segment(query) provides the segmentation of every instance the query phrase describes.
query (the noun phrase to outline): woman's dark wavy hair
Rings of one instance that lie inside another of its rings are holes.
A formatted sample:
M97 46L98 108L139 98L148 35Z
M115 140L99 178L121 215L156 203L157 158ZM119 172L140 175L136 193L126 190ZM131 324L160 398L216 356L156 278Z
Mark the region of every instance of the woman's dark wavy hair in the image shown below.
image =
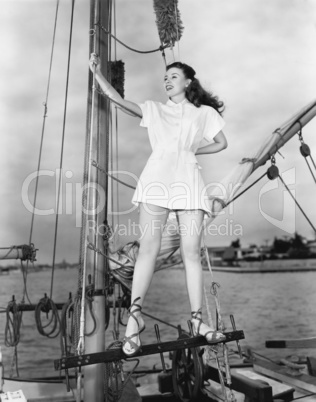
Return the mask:
M187 79L191 79L191 82L186 89L185 94L187 99L197 107L204 105L211 106L221 115L225 108L223 102L218 99L218 97L213 95L213 93L206 91L201 85L199 81L195 76L196 72L193 68L186 64L181 62L175 62L166 66L166 72L171 68L177 68L181 69L184 75Z

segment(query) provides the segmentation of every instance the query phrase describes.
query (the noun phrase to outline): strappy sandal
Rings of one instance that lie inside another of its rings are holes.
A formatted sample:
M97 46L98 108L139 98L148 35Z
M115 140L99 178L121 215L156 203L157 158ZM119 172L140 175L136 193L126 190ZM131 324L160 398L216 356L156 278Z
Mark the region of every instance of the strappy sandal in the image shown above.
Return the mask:
M131 338L141 335L139 334L145 330L145 323L144 325L140 330L139 325L139 323L137 317L133 314L136 312L141 312L142 307L138 304L135 302L141 299L138 296L133 302L128 311L130 317L134 318L136 320L138 328L138 331L129 336L124 336L123 340L122 349L123 353L127 356L131 357L135 355L140 351L141 351L141 342L138 346ZM124 351L124 347L128 342L130 345L134 350L134 351L130 353L125 350ZM137 307L135 308L133 310L133 307Z
M208 343L212 344L213 343L217 343L222 342L226 340L226 336L223 334L221 332L209 329L207 332L202 333L200 330L202 323L208 328L210 328L204 323L203 322L201 317L202 313L200 308L198 311L195 311L191 312L192 319L191 320L192 324L193 324L192 320L198 320L199 322L196 330L195 325L192 325L193 331L193 332L195 336L200 335L204 336L208 342Z

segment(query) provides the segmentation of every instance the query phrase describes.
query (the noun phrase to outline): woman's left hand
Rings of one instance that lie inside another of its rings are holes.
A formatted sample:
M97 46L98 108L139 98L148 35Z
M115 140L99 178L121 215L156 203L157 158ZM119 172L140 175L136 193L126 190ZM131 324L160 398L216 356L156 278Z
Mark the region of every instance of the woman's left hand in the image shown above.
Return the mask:
M100 60L99 56L95 53L91 53L90 59L89 61L89 65L90 69L93 73L97 73L100 72Z

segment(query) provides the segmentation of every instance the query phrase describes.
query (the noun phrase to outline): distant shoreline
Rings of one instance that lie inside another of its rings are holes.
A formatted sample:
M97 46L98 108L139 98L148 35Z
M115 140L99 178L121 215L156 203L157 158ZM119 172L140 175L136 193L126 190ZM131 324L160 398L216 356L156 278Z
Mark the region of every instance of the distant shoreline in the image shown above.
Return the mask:
M316 271L316 258L298 259L292 259L288 258L286 259L281 259L257 261L238 261L238 265L230 265L226 264L221 265L217 265L217 261L213 263L211 261L211 266L212 270L219 272L244 273L257 273L292 272L305 272ZM18 274L21 273L21 267L17 266L8 266L6 267L0 267L0 275ZM45 271L49 271L53 268L47 265L43 266L35 266L29 266L28 273L33 273ZM62 270L72 270L77 268L80 264L71 264L64 266L56 266L55 269ZM160 268L163 269L183 269L183 263L181 262L168 268ZM203 270L208 271L208 267L203 265Z
M278 259L274 260L252 261L239 261L237 266L214 265L212 268L215 271L227 272L244 273L269 273L292 272L305 272L316 271L316 258L311 258L307 259Z

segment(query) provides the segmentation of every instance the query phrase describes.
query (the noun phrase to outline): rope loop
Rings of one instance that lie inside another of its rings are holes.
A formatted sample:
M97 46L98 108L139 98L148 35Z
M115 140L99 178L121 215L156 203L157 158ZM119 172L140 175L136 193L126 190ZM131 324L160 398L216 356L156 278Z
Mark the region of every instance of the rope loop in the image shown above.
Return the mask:
M280 128L276 128L278 129L274 130L273 134L278 134L282 139L283 136L281 132L281 129Z
M239 163L240 164L251 162L251 163L255 164L255 163L257 160L257 158L250 158L246 157L242 159Z
M280 128L278 128L271 134L275 134L279 135L280 139L279 138L279 142L284 145L284 140L283 135ZM281 154L278 149L278 154L279 152L281 156Z
M220 203L222 208L224 209L227 206L225 201L221 198L212 196L211 194L209 197L208 195L208 199L211 201L213 201L212 208L212 212L215 213L214 206L214 201L216 201Z
M213 281L211 285L210 292L213 296L217 296L218 292L217 293L217 288L220 288L220 284L216 282Z
M22 313L19 309L14 296L13 296L6 309L6 314L5 337L5 346L10 347L16 347L20 340L20 329L22 321Z
M87 301L91 302L93 301L94 291L95 289L94 284L88 284L90 285L86 286L86 297Z
M53 300L48 297L45 292L44 296L35 307L35 319L38 331L40 334L49 338L56 338L59 334L61 330L61 321L59 315L58 310ZM46 318L47 322L43 323L42 313L46 314ZM51 317L49 315L51 311Z

